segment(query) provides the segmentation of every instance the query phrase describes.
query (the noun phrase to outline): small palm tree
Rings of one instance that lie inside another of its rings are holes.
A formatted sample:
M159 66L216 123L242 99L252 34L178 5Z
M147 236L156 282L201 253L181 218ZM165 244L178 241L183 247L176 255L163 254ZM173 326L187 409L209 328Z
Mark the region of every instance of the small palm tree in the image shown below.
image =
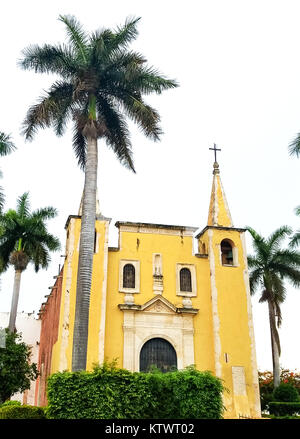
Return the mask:
M79 165L85 170L85 178L82 205L81 229L77 281L75 321L74 326L72 364L72 371L85 369L86 365L90 295L93 260L93 246L96 210L96 197L98 154L97 139L103 139L114 152L121 163L134 172L132 152L127 118L133 120L147 137L155 141L159 139L162 132L159 126L160 118L157 111L144 102L143 95L154 93L159 94L163 91L178 86L175 81L164 78L155 69L146 66L146 59L139 53L128 50L128 46L137 36L137 24L140 19L130 19L121 27L114 31L107 29L99 30L89 35L83 29L78 21L73 16L60 16L60 20L65 24L68 36L68 44L31 46L24 50L20 66L25 69L32 69L36 72L56 74L59 78L37 104L31 107L24 122L24 132L26 139L31 140L38 129L52 126L59 137L63 134L68 121L73 120L73 146Z
M289 280L294 287L300 287L300 253L290 248L283 248L283 240L290 236L292 232L289 227L283 226L270 235L267 239L264 238L251 228L247 228L253 239L253 244L255 255L248 257L248 264L250 271L249 277L251 294L254 294L259 288L261 291L260 303L267 302L268 306L271 340L273 367L274 387L278 386L280 382L280 372L279 359L281 352L280 340L278 330L282 321L282 316L280 306L284 301L286 297L286 289L284 283L285 280Z
M11 137L3 132L0 132L0 156L5 156L11 153L15 148L15 146L11 139ZM2 210L4 203L4 195L2 191L3 190L0 186L0 210ZM0 172L0 176L2 176L1 170Z
M24 193L17 201L17 210L10 209L5 213L0 215L0 255L2 266L2 270L6 270L10 264L14 266L15 270L15 275L12 302L9 323L9 329L12 333L15 329L15 325L19 295L21 276L22 272L26 269L29 262L33 262L36 273L41 268L47 268L50 260L49 251L55 251L59 249L60 245L58 239L49 233L48 233L45 222L47 220L53 218L57 215L56 209L52 207L47 207L30 212L29 197L29 193Z

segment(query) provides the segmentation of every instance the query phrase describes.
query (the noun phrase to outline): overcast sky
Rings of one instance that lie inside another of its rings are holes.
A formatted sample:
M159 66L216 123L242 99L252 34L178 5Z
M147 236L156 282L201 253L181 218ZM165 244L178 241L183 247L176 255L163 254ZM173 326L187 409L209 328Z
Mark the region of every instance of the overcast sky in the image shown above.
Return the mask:
M16 66L22 50L30 44L56 43L65 41L65 26L57 19L60 14L74 14L89 32L104 27L114 28L123 24L128 16L140 17L139 36L132 48L144 54L148 62L169 78L178 79L180 88L147 99L160 112L164 134L158 144L148 140L130 123L136 171L135 175L121 166L103 142L99 142L99 168L98 187L102 214L112 219L110 229L110 245L117 245L116 220L206 227L212 180L213 152L208 150L215 142L222 150L218 156L223 184L235 227L250 226L266 236L284 224L300 230L300 218L294 214L294 208L300 204L300 160L288 156L288 145L300 130L300 2L285 0L214 0L160 1L116 0L112 2L55 0L44 2L28 0L19 3L7 2L2 6L0 34L2 63L0 73L1 85L0 130L11 134L18 148L16 152L1 159L0 167L3 173L1 183L6 195L5 209L15 208L17 196L30 191L32 209L53 205L59 213L56 219L49 222L49 230L61 239L62 250L52 255L52 263L47 271L41 271L36 275L30 266L22 276L19 311L38 311L62 263L65 243L65 225L68 215L78 213L83 185L83 174L77 165L71 144L71 130L58 139L51 130L39 131L32 143L26 143L19 132L28 108L56 78L23 71ZM298 339L300 331L300 292L288 286L286 303L282 305L283 322L280 333L282 347L281 366L296 370L300 365L300 354ZM258 304L258 295L252 299L258 364L260 370L272 369L268 316L266 304ZM13 284L13 270L9 269L1 278L0 311L9 311ZM248 236L246 245L251 253L251 241Z

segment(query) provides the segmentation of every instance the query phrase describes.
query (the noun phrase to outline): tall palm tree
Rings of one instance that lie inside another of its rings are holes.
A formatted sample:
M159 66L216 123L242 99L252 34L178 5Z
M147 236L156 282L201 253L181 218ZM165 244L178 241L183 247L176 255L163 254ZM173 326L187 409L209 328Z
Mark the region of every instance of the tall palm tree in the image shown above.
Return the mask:
M15 148L15 146L10 136L0 131L0 156L5 156L11 153ZM2 210L4 203L4 195L2 191L2 187L0 187L0 210ZM0 172L0 176L2 176L1 170Z
M160 94L164 90L176 87L177 83L162 76L153 68L146 65L146 59L139 53L128 50L128 46L137 36L137 24L140 19L128 19L125 24L114 31L107 29L99 30L89 35L83 29L79 22L72 16L60 16L59 19L65 24L68 37L68 44L31 46L24 50L20 66L25 69L31 69L39 73L52 73L59 76L45 95L29 109L24 124L24 133L27 139L31 140L38 129L52 126L59 137L63 134L69 120L73 120L73 146L79 165L85 170L77 283L72 362L72 371L86 369L90 293L92 274L94 229L95 225L98 154L97 139L103 139L114 152L121 163L135 172L132 157L132 151L129 131L127 123L127 117L135 122L146 136L155 141L159 139L162 132L159 126L160 117L157 111L144 102L143 96L152 93Z
M48 233L45 222L47 220L53 218L57 215L56 209L52 207L46 207L30 212L29 197L29 193L25 193L18 198L16 211L11 209L5 213L0 215L0 227L1 231L0 238L0 254L3 270L7 269L10 264L14 266L15 273L12 302L9 323L9 329L12 333L15 329L15 325L19 295L21 276L22 272L26 269L29 262L33 262L36 273L41 268L47 268L50 260L49 251L55 251L59 249L60 245L58 239L49 233Z
M247 228L253 239L253 247L256 255L248 257L248 264L250 271L249 277L251 294L255 294L256 290L260 289L261 295L259 302L267 302L268 306L272 353L273 367L274 387L278 386L280 382L280 372L279 359L281 352L280 340L278 330L282 321L282 316L280 307L286 297L286 289L284 283L285 280L289 280L294 287L300 287L300 253L290 248L283 247L283 241L293 233L289 227L284 226L274 231L267 239L263 237L250 227Z

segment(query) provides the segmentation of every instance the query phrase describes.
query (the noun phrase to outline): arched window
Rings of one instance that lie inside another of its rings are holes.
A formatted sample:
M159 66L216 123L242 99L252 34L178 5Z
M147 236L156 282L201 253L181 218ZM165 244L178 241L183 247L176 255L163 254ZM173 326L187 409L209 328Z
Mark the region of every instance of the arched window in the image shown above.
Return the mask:
M131 264L125 264L123 268L123 288L135 288L135 267Z
M224 239L221 243L221 255L222 265L233 265L233 247L230 241L226 239Z
M191 292L192 292L192 286L191 273L189 269L187 268L182 268L180 271L180 291Z
M140 372L148 372L153 366L157 368L163 372L167 372L177 369L177 358L176 351L170 343L164 339L160 338L152 338L145 343L142 348L140 354Z

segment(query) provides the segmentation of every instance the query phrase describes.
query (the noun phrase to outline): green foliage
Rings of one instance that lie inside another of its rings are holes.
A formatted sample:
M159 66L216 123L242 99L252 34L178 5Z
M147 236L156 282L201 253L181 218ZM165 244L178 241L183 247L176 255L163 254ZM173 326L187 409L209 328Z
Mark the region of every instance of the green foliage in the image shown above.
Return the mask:
M19 401L11 400L7 400L9 401L5 401L2 405L1 403L0 408L2 408L8 406L21 406L21 402Z
M261 403L261 407L262 411L269 411L269 403L274 400L273 392L274 390L273 375L271 371L266 371L262 372L258 372L260 392ZM291 371L288 369L282 369L280 375L280 384L291 384L300 394L300 374L296 372Z
M30 363L31 348L22 341L21 334L16 333L12 333L6 329L6 339L5 348L0 348L0 403L4 402L17 392L22 392L30 388L30 381L36 379L38 375L37 367L35 363Z
M285 416L291 416L296 414L300 414L300 402L287 402L271 401L269 404L269 411L271 415L280 416L280 417Z
M8 405L3 407L1 407L0 410L0 419L45 419L45 414L43 408L34 406L26 405Z
M16 210L10 209L6 212L0 215L0 226L1 230L0 241L0 256L3 263L3 269L6 270L11 262L15 268L23 271L26 268L28 261L33 262L36 273L41 268L47 268L50 261L49 251L57 251L60 247L59 240L47 231L46 221L53 218L57 215L56 209L52 207L41 208L31 212L29 200L29 193L26 192L18 198Z
M220 418L223 412L222 395L223 387L221 381L207 372L200 372L191 368L180 371L165 373L158 372L148 373L132 372L122 369L117 369L114 364L104 364L100 367L96 366L92 372L65 372L53 374L48 380L48 406L46 412L47 418L56 419L122 419L158 418L162 419L191 418Z
M153 398L155 402L155 406L148 415L149 418L178 419L220 418L224 409L221 396L224 389L221 381L215 377L209 372L200 372L191 367L181 371L162 373L158 372L150 374L146 374Z
M274 400L280 402L295 402L300 401L299 394L297 390L293 385L286 383L281 383L279 386L274 389L273 394Z

